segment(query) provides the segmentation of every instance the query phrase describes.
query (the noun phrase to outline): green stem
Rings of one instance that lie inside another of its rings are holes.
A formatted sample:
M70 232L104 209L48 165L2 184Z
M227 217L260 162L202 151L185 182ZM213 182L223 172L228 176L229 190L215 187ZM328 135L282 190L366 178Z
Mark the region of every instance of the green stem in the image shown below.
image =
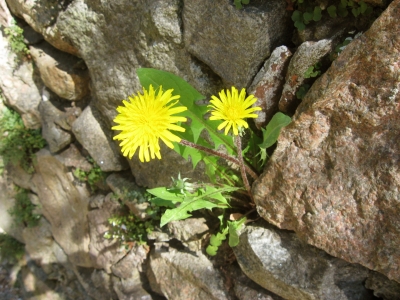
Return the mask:
M181 144L195 149L200 150L214 156L220 157L226 160L234 163L240 166L240 161L236 158L226 154L194 143L182 139L180 142ZM245 165L244 166L245 171L254 179L258 179L258 176L249 166ZM240 154L241 156L241 151Z

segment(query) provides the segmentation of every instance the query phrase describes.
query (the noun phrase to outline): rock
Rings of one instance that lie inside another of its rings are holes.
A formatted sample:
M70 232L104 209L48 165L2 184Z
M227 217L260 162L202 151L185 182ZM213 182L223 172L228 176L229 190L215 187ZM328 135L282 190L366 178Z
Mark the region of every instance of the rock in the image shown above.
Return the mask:
M6 0L0 0L0 25L4 27L9 27L11 24L12 20L12 16L9 10L5 1Z
M199 163L195 170L193 170L191 162L189 163L173 150L169 148L161 141L160 144L162 159L160 160L156 159L144 163L140 162L136 154L131 160L128 161L136 182L139 186L143 186L149 188L153 188L163 186L170 187L172 183L171 177L177 178L180 173L182 178L189 178L193 181L208 182L209 180L205 172L205 168L202 162Z
M32 1L16 0L7 0L7 3L12 13L20 18L24 19L34 30L42 34L46 40L48 42L60 50L74 55L78 54L77 50L65 36L61 34L57 25L57 21L59 14L67 8L69 1L45 0Z
M128 300L135 299L146 300L150 300L155 299L143 288L139 278L140 274L136 274L138 275L134 278L115 280L114 283L113 288L118 296L118 300ZM133 270L133 273L136 273L136 270Z
M39 222L37 226L29 228L24 228L23 232L23 236L25 244L25 249L28 254L30 259L34 260L37 265L42 267L44 270L48 269L50 265L54 263L58 263L62 264L67 262L68 260L66 255L60 247L54 240L52 236L51 227L49 223L46 219L42 217Z
M252 94L257 98L257 102L252 105L257 106L262 108L262 111L257 112L258 116L254 121L258 129L267 125L275 113L278 112L278 105L285 80L285 76L290 59L292 55L291 51L285 46L281 46L274 49L274 50L269 58L267 59L262 68L257 74L248 90L248 94Z
M68 148L64 151L57 155L56 156L59 161L65 166L68 167L78 168L86 172L89 172L92 168L92 166L88 161L81 153L78 149L74 144L70 144Z
M239 10L229 1L214 1L210 0L204 1L186 0L183 11L184 37L186 47L190 53L205 63L217 74L221 77L226 86L234 85L239 88L246 87L250 84L251 80L266 58L269 57L274 47L288 42L289 32L292 30L290 16L283 1L271 1L255 4L251 3L245 9Z
M263 173L253 186L253 194L260 216L282 229L294 230L302 239L332 255L382 273L390 279L400 282L400 225L399 221L400 183L399 171L400 161L399 127L400 99L399 55L400 43L399 35L400 1L394 0L366 33L349 44L324 75L317 80L297 110L292 123L282 131L276 150L267 164Z
M142 265L147 258L148 248L142 245L134 245L130 250L127 255L111 267L112 273L116 276L123 279L127 279L133 276L135 277L136 272L142 271Z
M149 216L146 212L146 210L150 205L143 195L145 191L144 189L137 186L134 178L130 172L122 172L120 173L113 173L107 177L106 182L110 188L122 203L126 205L133 214L142 220L145 220L149 218Z
M101 117L95 108L90 105L84 109L82 113L73 124L72 131L79 142L89 153L103 172L115 171L119 171L127 168L127 163L120 153L117 145L113 143L110 137L111 135L111 129L105 128L101 123Z
M178 251L171 248L169 252L155 251L151 252L147 274L152 290L164 296L169 299L182 299L189 300L196 299L200 300L207 299L229 299L228 295L224 288L224 283L222 277L205 255L199 252L195 255Z
M299 46L290 61L286 75L286 82L285 82L279 103L279 109L280 111L293 114L299 103L298 97L296 97L296 93L302 85L308 81L305 75L308 68L315 65L323 60L333 49L334 44L332 40L327 39L316 42L305 42Z
M398 282L389 280L387 277L377 272L372 271L365 284L367 288L373 290L375 296L380 298L389 300L392 299L400 299L400 285Z
M47 100L48 101L42 101L39 106L39 111L41 116L42 122L42 135L48 144L49 148L52 153L56 153L62 150L68 146L72 142L73 138L72 134L60 128L56 123L56 122L64 117L64 113L55 106L51 101Z
M72 55L60 51L46 42L42 42L42 43L29 47L32 56L39 71L41 78L46 86L60 97L72 101L82 100L89 92L89 75L85 65L82 60Z
M363 284L368 275L369 270L356 264L351 264L337 258L331 257L322 251L299 240L294 233L279 230L263 222L247 226L241 231L239 245L233 248L239 264L246 275L261 286L286 299L353 299L357 300L372 299L372 293L365 288Z
M7 173L8 177L12 180L14 184L22 188L35 191L35 187L32 183L32 179L33 175L28 173L25 169L20 166L21 165L8 164L6 170L7 168Z
M67 255L69 260L75 265L85 267L92 267L93 265L89 253L89 227L87 222L89 194L87 190L76 188L73 183L73 179L67 174L67 170L56 158L52 156L48 150L42 149L36 154L37 162L35 166L36 172L32 180L36 187L42 208L43 215L48 220L51 225L51 231L54 238Z
M37 76L34 73L33 67L31 63L27 61L23 61L16 64L17 57L9 48L9 43L6 37L0 31L0 70L1 68L0 87L6 104L18 112L22 117L24 124L27 128L35 129L40 128L41 124L38 106L41 100L41 96L35 81Z
M88 213L88 219L90 231L90 238L89 251L94 264L97 268L104 269L107 273L111 273L111 266L119 261L126 255L126 251L118 240L113 240L105 239L104 235L110 228L108 221L108 219L117 214L121 210L121 206L116 202L106 198L101 208L93 210Z
M196 252L202 249L203 236L209 231L209 227L208 227L204 218L189 218L184 220L174 221L168 223L168 229L172 237L180 241L184 246L188 248L189 251Z

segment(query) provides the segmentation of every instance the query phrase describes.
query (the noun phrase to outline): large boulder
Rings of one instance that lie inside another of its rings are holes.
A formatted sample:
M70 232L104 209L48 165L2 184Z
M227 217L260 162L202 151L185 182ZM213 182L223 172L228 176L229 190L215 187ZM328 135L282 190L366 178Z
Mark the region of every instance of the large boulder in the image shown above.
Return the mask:
M361 264L379 272L400 283L400 175L400 145L399 141L400 131L400 77L400 35L400 0L394 0L368 31L348 45L331 67L313 86L297 110L291 125L282 131L277 147L262 175L253 186L254 198L261 216L281 228L293 230L309 243L347 261Z
M43 214L50 224L52 234L55 240L61 247L67 255L70 261L77 266L88 267L92 267L93 264L89 254L89 228L87 220L89 205L89 194L87 190L75 187L73 176L62 163L52 156L48 150L43 149L36 154L37 162L35 166L36 173L33 178L33 182L36 187Z

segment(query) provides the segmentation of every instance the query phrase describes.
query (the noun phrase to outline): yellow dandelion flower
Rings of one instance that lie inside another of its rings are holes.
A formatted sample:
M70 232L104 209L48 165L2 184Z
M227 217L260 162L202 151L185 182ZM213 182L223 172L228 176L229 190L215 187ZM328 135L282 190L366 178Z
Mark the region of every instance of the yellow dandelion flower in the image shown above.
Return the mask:
M211 115L210 120L224 120L218 127L218 131L225 127L225 135L227 135L232 126L234 135L238 135L240 127L248 128L248 123L243 119L250 118L257 118L257 114L252 113L262 109L259 107L250 107L258 100L252 94L245 98L246 92L244 88L241 90L240 95L236 88L232 86L232 91L228 90L222 90L219 94L219 98L212 96L209 107L211 111Z
M174 107L180 97L179 95L172 96L173 88L163 92L161 85L157 94L151 84L148 91L143 87L143 94L139 93L129 97L129 101L123 100L123 106L117 106L118 114L113 121L119 125L111 127L112 129L122 131L113 139L122 141L120 144L123 155L131 159L134 155L138 147L139 149L139 158L141 162L148 162L156 157L161 160L159 141L160 138L170 149L174 147L172 142L180 142L181 139L169 130L184 132L184 128L175 124L179 122L186 122L187 118L180 116L172 116L188 109L183 106L178 106Z

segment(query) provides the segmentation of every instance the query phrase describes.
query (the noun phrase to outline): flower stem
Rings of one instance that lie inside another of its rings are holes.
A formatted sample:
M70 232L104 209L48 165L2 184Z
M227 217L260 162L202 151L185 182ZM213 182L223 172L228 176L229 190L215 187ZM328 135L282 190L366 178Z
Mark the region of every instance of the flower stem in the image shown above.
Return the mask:
M240 134L235 137L236 148L237 146L238 157L239 165L243 182L248 193L252 201L253 203L254 201L251 191L250 185L246 174L245 165L243 158L241 140Z
M182 139L180 142L181 144L195 149L200 150L214 156L220 157L226 160L234 163L240 166L241 165L240 160L236 158L226 154L194 143ZM253 179L257 179L258 175L248 166L243 163L244 164L242 164L245 170ZM240 154L241 156L241 151Z

